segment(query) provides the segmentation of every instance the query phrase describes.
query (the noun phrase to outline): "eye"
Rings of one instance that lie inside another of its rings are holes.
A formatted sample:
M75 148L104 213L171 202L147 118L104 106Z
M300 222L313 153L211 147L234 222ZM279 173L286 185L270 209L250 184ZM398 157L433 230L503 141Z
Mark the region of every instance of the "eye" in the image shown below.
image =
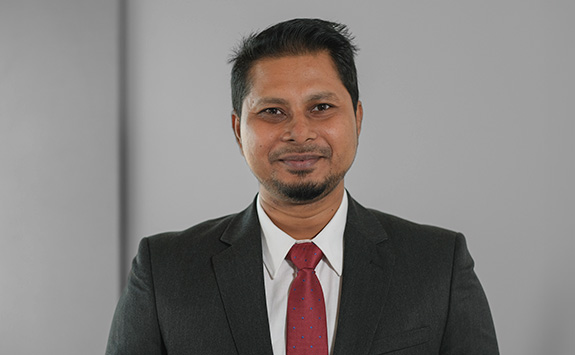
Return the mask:
M259 111L258 116L261 119L268 122L278 122L282 121L286 118L286 114L285 113L282 109L275 107L269 107Z
M320 111L325 111L332 107L330 104L322 103L317 105L311 110L315 112Z
M284 113L278 108L267 108L263 110L262 109L261 113L269 115L280 115Z

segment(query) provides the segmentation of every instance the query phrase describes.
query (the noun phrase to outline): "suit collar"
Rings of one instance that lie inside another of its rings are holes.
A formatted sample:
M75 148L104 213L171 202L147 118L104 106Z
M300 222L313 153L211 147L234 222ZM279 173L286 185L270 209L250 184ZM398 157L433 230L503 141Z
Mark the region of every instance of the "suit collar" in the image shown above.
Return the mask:
M383 242L389 238L388 234L381 224L369 210L364 207L355 200L347 192L349 201L347 224L348 229L346 231L353 231L358 234L368 242L376 244Z
M367 354L371 345L387 295L392 275L394 257L388 235L375 216L348 195L348 212L344 238L343 282L341 294L335 345L333 351L333 355ZM231 246L212 258L215 274L230 327L239 354L272 354L272 348L267 315L262 255L261 232L255 202L236 216L222 235L221 240Z
M272 348L267 313L262 261L261 232L254 202L249 207L234 218L220 239L230 246L212 258L213 267L230 328L239 354L272 354Z
M343 276L335 344L333 354L337 355L354 354L367 354L371 345L387 295L392 275L394 257L388 235L383 227L371 212L366 209L350 197L349 202L347 223L344 238L344 261Z

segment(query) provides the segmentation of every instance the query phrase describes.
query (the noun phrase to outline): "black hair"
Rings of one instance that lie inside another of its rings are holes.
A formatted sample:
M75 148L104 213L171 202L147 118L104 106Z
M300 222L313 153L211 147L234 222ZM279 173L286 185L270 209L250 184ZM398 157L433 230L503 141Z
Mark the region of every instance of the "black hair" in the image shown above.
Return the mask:
M241 116L242 103L250 90L250 71L256 61L263 58L275 58L292 55L301 55L327 51L330 55L337 69L341 81L351 96L352 103L355 111L359 97L357 74L354 59L357 48L353 43L353 38L345 25L318 19L293 19L272 26L259 33L254 33L244 38L229 61L233 65L231 77L232 106L237 115Z

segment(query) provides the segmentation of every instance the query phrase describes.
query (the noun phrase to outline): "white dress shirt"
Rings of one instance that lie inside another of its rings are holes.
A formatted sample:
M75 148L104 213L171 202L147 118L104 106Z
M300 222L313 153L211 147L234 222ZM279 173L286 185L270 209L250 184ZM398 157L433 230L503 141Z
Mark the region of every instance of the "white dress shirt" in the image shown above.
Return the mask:
M296 275L297 269L285 259L294 243L308 242L313 241L322 251L324 256L315 269L323 290L326 306L326 313L328 344L330 355L334 344L341 285L341 277L343 265L343 236L346 222L348 205L347 194L344 193L343 199L336 213L322 231L311 240L295 240L276 226L267 215L261 206L259 194L257 204L257 211L262 231L262 241L264 277L269 325L274 355L285 355L286 351L286 316L289 287Z

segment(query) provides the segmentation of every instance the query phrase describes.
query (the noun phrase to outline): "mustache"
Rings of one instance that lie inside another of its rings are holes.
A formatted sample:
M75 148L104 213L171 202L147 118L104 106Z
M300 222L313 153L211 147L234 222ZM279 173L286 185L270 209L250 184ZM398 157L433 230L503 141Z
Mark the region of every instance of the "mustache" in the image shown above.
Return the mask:
M274 161L278 160L283 156L294 154L312 154L321 156L327 158L331 158L332 154L332 148L315 145L305 145L307 146L289 147L284 147L270 153L269 158L270 161Z

